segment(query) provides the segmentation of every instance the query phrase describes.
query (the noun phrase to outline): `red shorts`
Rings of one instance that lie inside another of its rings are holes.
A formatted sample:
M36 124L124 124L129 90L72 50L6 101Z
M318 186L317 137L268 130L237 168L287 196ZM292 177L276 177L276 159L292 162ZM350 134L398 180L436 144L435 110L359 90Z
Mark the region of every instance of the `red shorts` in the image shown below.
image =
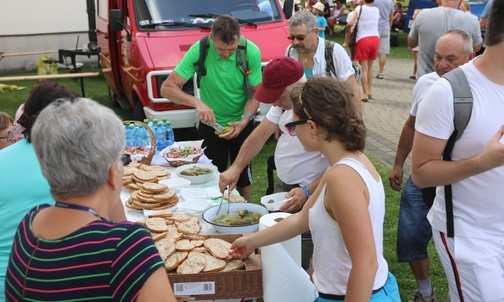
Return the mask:
M355 51L355 55L354 59L358 61L375 60L377 56L380 42L380 38L377 36L369 36L371 37L366 37L361 39L357 42Z

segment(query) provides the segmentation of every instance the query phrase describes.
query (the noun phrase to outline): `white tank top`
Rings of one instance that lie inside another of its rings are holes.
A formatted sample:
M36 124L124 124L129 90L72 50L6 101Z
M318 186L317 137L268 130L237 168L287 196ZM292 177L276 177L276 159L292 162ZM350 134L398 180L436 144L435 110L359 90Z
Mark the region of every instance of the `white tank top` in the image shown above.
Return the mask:
M314 283L317 291L327 294L338 295L345 295L346 293L348 280L351 268L351 260L343 239L340 229L337 223L329 214L326 210L324 204L324 199L327 183L326 183L314 205L309 211L309 225L311 232L314 245L313 262L314 271L313 276ZM343 164L352 168L362 177L369 191L370 201L368 207L372 225L376 249L378 264L378 269L375 278L373 290L378 289L386 283L388 272L388 266L386 261L383 256L383 227L385 211L385 195L383 185L381 179L377 182L365 167L365 166L356 160L351 158L344 158L334 165Z

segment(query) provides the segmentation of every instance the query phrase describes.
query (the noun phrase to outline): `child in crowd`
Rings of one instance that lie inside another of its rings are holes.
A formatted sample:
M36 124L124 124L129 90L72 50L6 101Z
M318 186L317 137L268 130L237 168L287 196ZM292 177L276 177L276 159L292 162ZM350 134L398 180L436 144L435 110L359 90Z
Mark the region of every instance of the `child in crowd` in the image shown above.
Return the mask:
M319 37L326 39L325 38L325 31L327 27L327 21L325 17L324 16L324 4L320 2L315 3L312 8L312 13L315 14L317 20L317 24Z
M418 61L419 46L417 46L412 49L408 48L409 49L413 52L414 58L413 74L409 77L411 80L416 80L417 71ZM415 9L413 14L412 18L414 21L416 17L421 10L422 9Z

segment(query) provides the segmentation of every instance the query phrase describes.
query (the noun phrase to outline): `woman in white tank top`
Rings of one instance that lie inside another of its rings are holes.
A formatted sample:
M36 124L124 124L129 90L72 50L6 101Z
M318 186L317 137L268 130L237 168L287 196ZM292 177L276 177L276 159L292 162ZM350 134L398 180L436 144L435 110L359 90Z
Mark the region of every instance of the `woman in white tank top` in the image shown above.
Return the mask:
M255 234L237 239L231 247L233 256L239 258L248 257L256 248L287 240L311 229L314 244L313 263L314 270L313 281L320 296L314 301L400 301L396 280L388 271L388 265L383 256L383 223L385 211L385 198L383 186L380 176L370 161L362 152L365 142L366 129L362 120L353 105L349 87L331 78L312 77L300 89L293 89L291 96L294 106L293 122L285 125L290 135L297 135L306 152L320 151L331 165L325 173L319 185L300 212L292 215L273 226Z

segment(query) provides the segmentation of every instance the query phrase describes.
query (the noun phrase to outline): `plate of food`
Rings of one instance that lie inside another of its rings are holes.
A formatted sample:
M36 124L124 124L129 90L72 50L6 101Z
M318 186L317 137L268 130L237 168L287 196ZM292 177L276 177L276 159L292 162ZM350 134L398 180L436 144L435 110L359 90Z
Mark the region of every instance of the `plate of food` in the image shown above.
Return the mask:
M164 149L160 152L161 156L173 167L178 167L187 164L192 164L197 162L204 153L204 148L201 147L203 140L197 141L191 141L174 143L174 144Z

